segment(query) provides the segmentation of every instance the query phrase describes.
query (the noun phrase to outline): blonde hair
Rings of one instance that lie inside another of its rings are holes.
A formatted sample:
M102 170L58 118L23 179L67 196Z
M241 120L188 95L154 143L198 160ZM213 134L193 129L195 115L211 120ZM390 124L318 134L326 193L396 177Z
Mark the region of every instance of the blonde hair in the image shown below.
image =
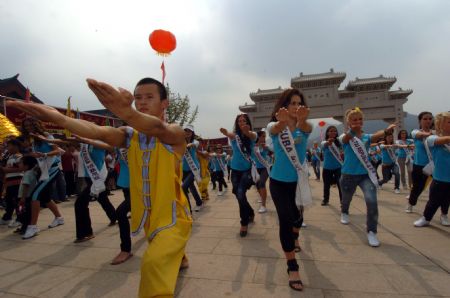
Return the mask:
M439 114L435 115L435 124L436 134L439 136L441 136L443 132L442 131L442 125L444 121L446 118L450 118L450 112L443 112L441 113L437 113Z
M348 109L345 113L345 120L347 124L349 122L349 118L354 115L361 115L364 119L364 115L363 113L360 109L359 107L354 107L356 108Z

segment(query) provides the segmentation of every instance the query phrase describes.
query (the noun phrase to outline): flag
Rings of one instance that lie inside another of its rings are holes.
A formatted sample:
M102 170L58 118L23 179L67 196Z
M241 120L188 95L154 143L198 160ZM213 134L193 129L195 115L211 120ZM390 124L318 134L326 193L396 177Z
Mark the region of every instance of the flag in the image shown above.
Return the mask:
M29 88L27 87L25 95L25 100L24 98L25 102L29 103L30 101L31 103L31 94Z
M162 83L164 86L164 83L166 75L165 67L164 60L161 65L162 75Z
M71 104L70 99L71 101L71 97L70 95L67 101L67 103L66 116L72 118L71 108ZM67 139L67 137L71 137L71 132L69 130L65 129L64 128L64 133L66 137Z

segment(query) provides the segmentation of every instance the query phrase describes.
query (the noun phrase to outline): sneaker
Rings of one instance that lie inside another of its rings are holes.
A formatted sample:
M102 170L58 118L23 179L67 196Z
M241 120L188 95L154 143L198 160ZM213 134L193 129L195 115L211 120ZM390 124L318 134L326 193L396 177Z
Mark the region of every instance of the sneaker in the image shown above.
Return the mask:
M8 225L9 228L16 228L22 225L21 224L21 223L15 220L11 220L9 224Z
M417 227L421 227L428 226L430 222L425 219L425 217L421 217L420 219L414 222L414 226Z
M394 193L399 194L400 194L400 190L397 188L398 189L394 189Z
M0 220L0 225L9 225L11 221L12 220L3 220L1 217Z
M368 234L368 241L370 246L374 247L378 247L380 244L379 239L378 241L377 237L376 233L375 233L371 231Z
M53 228L64 224L64 218L62 217L56 217L52 222L52 223L48 225L48 228Z
M302 227L305 228L309 226L304 222L302 222Z
M196 205L193 209L194 211L199 212L201 209L202 205Z
M349 215L344 213L341 213L341 217L340 221L341 223L346 225L349 224L350 220L349 219Z
M263 206L261 206L258 211L258 213L266 213L267 212L267 208Z
M412 213L413 211L413 206L409 204L408 204L405 210L406 213Z
M409 200L410 195L408 195L404 198L407 200Z
M22 237L22 239L28 239L33 237L37 235L39 231L39 228L35 225L28 225L28 226L25 233Z
M328 204L328 202L326 201L322 201L321 206L327 206Z
M442 225L445 226L450 226L450 223L447 215L441 214L440 219Z
M222 196L224 193L224 191L220 191L216 194L219 196Z

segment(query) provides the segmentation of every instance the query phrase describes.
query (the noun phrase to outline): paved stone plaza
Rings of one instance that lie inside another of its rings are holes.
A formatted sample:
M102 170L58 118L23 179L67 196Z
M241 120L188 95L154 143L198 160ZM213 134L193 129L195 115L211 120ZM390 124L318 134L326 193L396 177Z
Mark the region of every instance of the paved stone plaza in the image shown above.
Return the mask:
M392 184L387 184L379 193L379 228L378 235L382 246L375 248L368 247L365 230L365 205L359 192L351 204L351 225L345 226L339 223L340 214L336 188L333 188L329 207L320 207L322 184L310 179L315 202L314 206L306 211L305 220L309 226L301 231L300 242L303 251L298 254L301 276L306 289L301 293L290 290L287 284L286 264L279 241L276 213L270 198L268 205L269 212L263 215L257 214L246 238L241 239L238 234L239 229L238 206L230 191L222 197L217 197L215 192L210 192L211 199L200 213L196 214L191 238L187 247L187 253L190 260L190 268L181 273L177 287L177 297L388 297L450 297L450 229L438 224L439 212L428 228L414 228L412 222L420 216L426 201L426 195L422 196L412 215L404 213L406 190L401 195L392 193ZM117 226L107 227L108 220L97 202L91 203L91 215L96 238L86 243L74 244L75 230L73 200L59 205L67 223L50 231L46 227L52 218L50 210L43 210L39 219L40 235L30 240L23 240L4 225L0 227L0 297L136 297L140 277L139 272L141 256L147 245L142 235L133 239L134 258L123 264L115 266L108 264L119 251L119 234ZM258 208L256 191L252 188L248 193L253 208ZM122 191L117 191L110 197L116 207L122 200Z

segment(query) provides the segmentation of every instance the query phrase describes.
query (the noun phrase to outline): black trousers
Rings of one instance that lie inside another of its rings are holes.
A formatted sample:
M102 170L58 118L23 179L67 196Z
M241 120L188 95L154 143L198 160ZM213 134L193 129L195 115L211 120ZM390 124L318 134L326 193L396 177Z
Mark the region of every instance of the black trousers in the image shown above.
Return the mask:
M441 213L447 216L448 212L450 203L450 182L445 182L433 180L430 186L429 199L426 205L423 215L427 221L431 221L434 215L439 207L441 208Z
M121 242L120 246L122 251L127 252L131 252L131 243L130 228L130 224L127 216L131 209L130 196L130 188L124 188L122 189L124 196L124 201L117 207L116 211L119 228Z
M324 168L322 172L323 184L324 188L323 189L323 201L327 203L329 202L330 192L330 188L332 184L336 184L338 189L340 202L342 202L342 196L341 189L339 181L341 176L341 168L333 169L334 170Z
M423 191L425 187L426 182L428 178L428 176L423 173L422 170L425 166L421 166L414 164L413 163L412 178L412 188L410 192L409 199L409 204L413 206L415 206L417 203L418 198Z
M382 167L382 171L383 179L378 182L380 186L390 181L393 175L394 177L394 187L395 189L399 189L400 180L400 176L399 167L394 163L390 165L383 164Z
M295 201L295 197L297 182L283 182L270 178L269 184L271 196L277 211L279 222L279 235L282 248L284 252L292 252L295 248L295 240L298 239L298 233L293 232L293 227L300 229L303 222L303 210L300 211L296 205Z
M232 192L235 195L239 205L240 221L241 226L248 226L251 217L254 217L254 211L247 199L246 194L247 191L251 186L253 184L250 170L244 171L232 170L231 176L231 180L233 188Z
M75 209L76 231L76 238L79 239L92 235L93 233L91 222L89 209L89 205L91 198L91 193L90 189L92 184L91 178L85 178L86 182L86 186L78 196L76 201L74 205ZM109 200L107 194L106 190L100 193L97 200L100 204L103 209L111 222L115 222L117 219L116 211L114 207Z
M196 188L194 180L195 180L194 175L191 171L183 171L183 177L182 188L187 198L188 198L189 204L191 206L189 197L188 193L191 192L192 196L193 196L197 206L202 206L203 202Z
M217 189L216 188L216 183L218 182L217 177L217 172L211 170L210 174L211 176L211 181L213 186L213 190Z
M224 186L226 188L228 187L226 183L224 178L224 174L223 171L215 171L214 173L213 171L216 180L218 183L219 187L219 191L222 191ZM214 184L215 186L215 183Z
M19 185L11 185L6 188L5 199L6 206L5 208L5 212L2 218L3 220L8 221L12 219L12 215L16 209L16 214L17 216L18 206L18 195Z
M74 194L76 194L76 187L75 172L73 171L64 171L64 176L66 183L66 195L70 196Z

